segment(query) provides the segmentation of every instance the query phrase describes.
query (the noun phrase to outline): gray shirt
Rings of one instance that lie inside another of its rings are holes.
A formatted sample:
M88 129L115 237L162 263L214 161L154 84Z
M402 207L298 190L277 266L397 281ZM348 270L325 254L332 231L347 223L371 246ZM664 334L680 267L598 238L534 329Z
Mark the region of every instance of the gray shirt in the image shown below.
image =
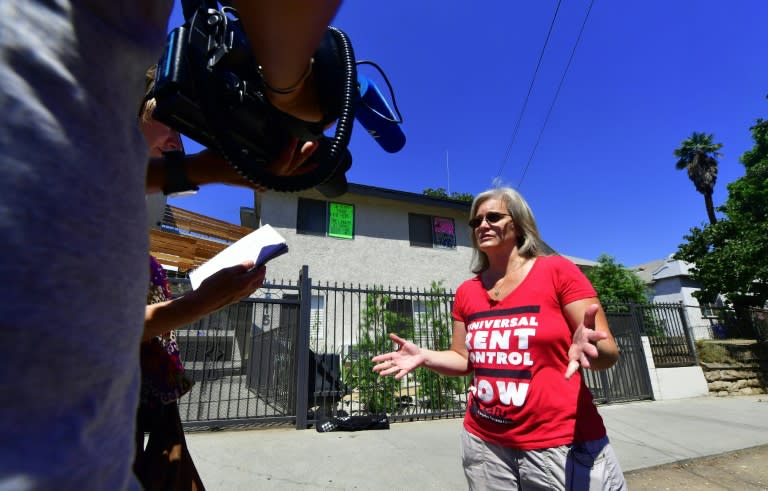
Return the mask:
M161 52L172 2L148 0L0 2L0 297L0 489L138 489L131 470L138 385L138 355L148 280L148 245L145 215L145 146L135 120L146 68L157 60Z

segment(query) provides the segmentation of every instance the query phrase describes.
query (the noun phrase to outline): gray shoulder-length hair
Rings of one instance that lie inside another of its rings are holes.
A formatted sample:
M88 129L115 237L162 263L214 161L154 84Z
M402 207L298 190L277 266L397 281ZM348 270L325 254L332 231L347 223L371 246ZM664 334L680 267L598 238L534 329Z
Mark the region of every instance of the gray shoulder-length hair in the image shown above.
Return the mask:
M544 249L532 211L523 197L516 191L509 187L498 187L484 191L477 195L473 201L470 212L470 218L475 216L480 205L489 199L497 199L504 203L515 227L518 251L521 256L530 258L542 255ZM488 269L489 263L487 255L479 249L474 231L471 231L471 238L473 249L471 268L472 273L478 274Z

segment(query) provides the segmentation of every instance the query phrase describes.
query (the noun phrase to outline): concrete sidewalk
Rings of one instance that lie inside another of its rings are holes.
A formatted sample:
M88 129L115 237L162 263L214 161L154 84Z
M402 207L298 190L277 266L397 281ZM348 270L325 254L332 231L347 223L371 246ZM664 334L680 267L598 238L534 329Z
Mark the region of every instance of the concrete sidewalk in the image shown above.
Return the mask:
M187 434L189 447L207 490L222 490L389 489L425 489L466 490L466 485L459 457L459 435L462 428L461 418L420 422L393 423L389 430L319 433L313 429L301 431L286 428ZM611 442L625 471L768 444L768 395L722 398L708 397L652 402L640 402L600 407Z

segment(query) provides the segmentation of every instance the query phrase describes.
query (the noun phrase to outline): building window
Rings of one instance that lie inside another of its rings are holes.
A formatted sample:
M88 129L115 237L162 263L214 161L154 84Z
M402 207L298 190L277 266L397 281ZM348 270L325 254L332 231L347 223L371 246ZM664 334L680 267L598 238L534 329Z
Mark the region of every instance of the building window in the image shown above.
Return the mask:
M299 198L296 229L298 234L305 234L350 239L354 239L354 206L350 204L332 202L303 198Z
M455 224L453 218L440 217L417 214L409 214L409 233L410 245L416 247L421 247L451 249L456 249Z
M312 199L299 198L298 204L297 223L297 233L324 236L326 231L327 225L326 202Z
M326 314L325 307L325 297L318 295L311 295L310 316L310 341L315 345L316 341L325 339L325 318Z

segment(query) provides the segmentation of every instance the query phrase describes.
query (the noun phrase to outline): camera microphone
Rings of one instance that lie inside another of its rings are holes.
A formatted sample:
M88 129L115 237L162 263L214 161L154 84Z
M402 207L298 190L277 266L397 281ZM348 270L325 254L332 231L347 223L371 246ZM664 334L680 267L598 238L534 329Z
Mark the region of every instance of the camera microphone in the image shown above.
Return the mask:
M362 75L358 72L357 76L359 95L355 117L384 150L390 153L399 152L405 144L406 138L400 126L402 119L396 116L373 81Z

